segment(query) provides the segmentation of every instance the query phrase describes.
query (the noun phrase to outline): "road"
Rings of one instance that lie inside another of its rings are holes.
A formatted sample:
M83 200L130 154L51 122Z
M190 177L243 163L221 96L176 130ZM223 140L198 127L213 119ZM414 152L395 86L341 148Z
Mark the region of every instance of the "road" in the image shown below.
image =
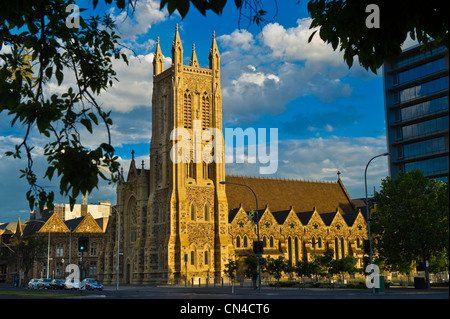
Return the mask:
M261 293L251 288L236 287L233 294L230 287L138 286L124 285L120 286L118 292L115 286L106 285L103 291L84 292L63 290L31 290L0 284L0 305L10 305L9 309L20 309L25 298L29 308L36 309L41 307L48 309L57 304L75 313L83 313L84 309L101 309L102 315L109 314L116 318L118 312L131 307L139 313L139 309L146 310L145 314L161 313L165 319L190 317L195 318L207 317L212 318L233 318L245 316L271 318L279 318L282 314L291 315L296 311L302 312L308 309L315 309L316 313L334 315L338 312L351 310L352 313L360 313L364 310L368 317L372 315L379 318L381 313L392 313L397 310L403 317L408 313L416 316L418 309L427 309L435 313L441 308L448 310L449 302L449 287L421 290L410 288L389 288L383 293L375 294L369 289L281 288L263 287ZM131 311L130 316L135 312Z
M260 294L257 290L251 288L235 287L233 294L230 287L195 287L173 286L146 286L120 285L117 291L115 285L106 285L104 291L93 291L45 290L31 290L24 288L19 288L4 284L0 284L0 299L9 298L84 298L129 299L378 299L449 299L449 287L425 289L403 288L389 288L383 293L377 293L373 294L371 289L342 289L308 288L303 289L293 288L285 288L263 287Z

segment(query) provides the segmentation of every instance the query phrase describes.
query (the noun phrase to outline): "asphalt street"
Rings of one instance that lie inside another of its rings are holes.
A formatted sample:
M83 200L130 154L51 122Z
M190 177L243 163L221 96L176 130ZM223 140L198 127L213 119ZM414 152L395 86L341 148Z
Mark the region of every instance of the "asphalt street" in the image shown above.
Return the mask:
M389 318L396 314L403 317L416 315L426 309L434 313L443 310L448 310L449 302L449 287L420 290L412 288L389 288L383 293L374 293L369 289L284 288L262 287L261 293L251 288L235 287L233 294L230 287L139 286L121 285L117 291L115 285L106 285L102 291L38 290L32 290L0 284L0 306L4 315L11 309L11 316L19 309L36 313L43 311L52 311L52 306L68 310L72 313L81 315L89 313L114 318L128 310L129 315L161 316L165 319L178 318L235 318L244 317L280 319L282 315L298 314L297 318L309 313L312 309L322 317L339 313L365 314L364 318L379 318L389 314Z

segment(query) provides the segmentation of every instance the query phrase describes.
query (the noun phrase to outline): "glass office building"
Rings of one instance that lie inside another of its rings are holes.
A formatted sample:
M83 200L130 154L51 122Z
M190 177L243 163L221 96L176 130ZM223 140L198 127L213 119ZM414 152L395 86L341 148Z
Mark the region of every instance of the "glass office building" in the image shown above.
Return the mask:
M394 178L400 170L405 172L415 169L420 169L426 176L447 182L449 173L449 53L445 46L440 46L425 52L421 51L419 45L403 51L401 58L397 63L391 64L386 63L383 68L387 140L389 155L389 175Z

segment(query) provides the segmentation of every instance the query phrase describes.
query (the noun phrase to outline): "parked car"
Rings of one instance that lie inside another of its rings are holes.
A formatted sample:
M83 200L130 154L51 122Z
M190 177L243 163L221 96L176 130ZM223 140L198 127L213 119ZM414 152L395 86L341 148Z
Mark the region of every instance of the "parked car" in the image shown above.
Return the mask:
M50 278L46 278L42 279L38 282L37 287L39 289L50 289L50 285L52 281L52 279Z
M50 284L50 288L53 289L64 289L65 280L61 279L53 279Z
M30 289L38 289L38 288L37 284L43 279L31 279L28 283L27 288Z
M79 289L80 287L80 281L77 279L73 279L74 278L70 279L66 279L64 284L64 288L67 289Z
M83 280L80 285L81 287L81 289L88 290L103 290L103 285L99 282L92 278L87 278Z

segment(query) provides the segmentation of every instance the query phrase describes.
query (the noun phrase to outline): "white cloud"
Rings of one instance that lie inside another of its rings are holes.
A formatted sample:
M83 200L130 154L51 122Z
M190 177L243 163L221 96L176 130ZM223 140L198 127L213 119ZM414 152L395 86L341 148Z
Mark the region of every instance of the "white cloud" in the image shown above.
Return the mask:
M128 40L134 42L137 40L137 36L145 34L149 31L152 25L165 21L168 17L168 13L166 9L162 10L159 9L160 6L159 1L151 0L144 0L136 2L136 9L133 13L125 11L120 12L116 16L113 8L110 13L115 18L117 27L118 27L120 35L123 40Z
M297 20L298 27L287 28L287 29L277 23L266 24L261 33L261 39L264 45L268 46L272 51L272 56L283 60L296 61L307 61L307 63L320 64L324 64L334 66L341 66L343 62L342 53L333 50L331 46L323 42L317 35L308 43L309 36L317 29L309 29L312 20L311 17Z
M297 27L287 28L277 23L267 24L258 36L253 36L247 31L236 30L227 35L223 35L217 38L223 50L221 57L221 76L224 114L224 122L232 125L251 124L266 114L275 115L285 112L287 104L303 96L313 95L323 102L332 103L341 97L350 97L353 93L353 88L344 77L351 76L367 79L373 78L356 63L350 71L343 60L341 52L333 51L332 47L326 44L316 35L310 44L308 38L313 30L309 29L311 18L297 20ZM332 131L332 127L326 127L328 132Z
M316 138L293 140L295 139L279 141L278 154L278 169L276 173L265 177L270 177L322 181L336 181L338 170L342 173L340 177L352 198L364 197L364 171L368 160L375 155L386 151L386 140L384 135L376 138L364 137L343 137L333 136L329 138ZM368 186L372 191L374 186L379 189L381 182L388 174L387 158L381 158L372 162L367 175ZM258 176L260 163L248 164L231 163L226 166L227 174Z
M252 34L246 30L235 30L229 35L224 35L217 37L217 40L221 42L223 47L233 50L250 50L255 42Z

